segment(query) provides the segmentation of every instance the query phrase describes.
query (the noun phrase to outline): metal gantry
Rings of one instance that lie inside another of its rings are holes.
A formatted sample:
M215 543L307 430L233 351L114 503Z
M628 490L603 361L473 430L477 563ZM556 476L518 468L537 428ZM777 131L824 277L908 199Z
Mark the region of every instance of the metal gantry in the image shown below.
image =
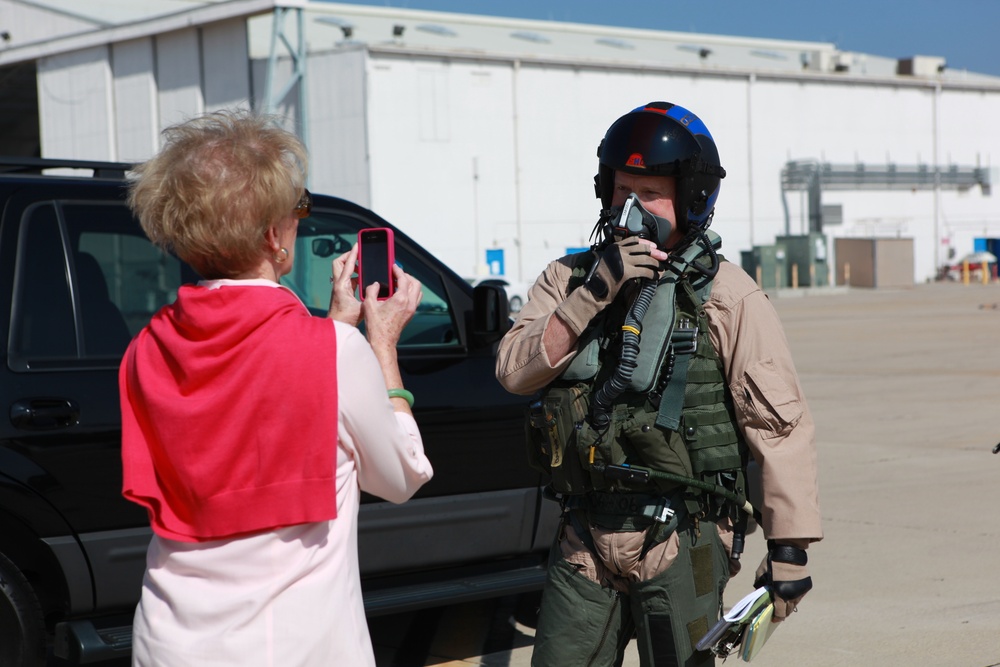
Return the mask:
M822 190L854 191L887 190L966 190L976 186L980 187L984 196L991 193L990 172L989 168L952 165L939 166L923 164L911 165L898 165L894 164L872 165L863 163L849 164L834 164L812 160L797 160L787 162L781 172L782 201L784 206L786 234L790 234L790 219L786 195L787 191L804 191L808 193L809 232L822 232Z
M284 101L297 85L297 97L295 105L295 129L303 143L309 147L309 123L306 105L306 75L307 51L304 28L304 9L296 7L276 7L273 14L271 42L265 77L265 113L274 113L280 103ZM291 72L288 80L279 92L275 93L276 83L276 74L279 57L279 43L290 58ZM286 31L285 24L289 11L294 13L296 26L294 44Z

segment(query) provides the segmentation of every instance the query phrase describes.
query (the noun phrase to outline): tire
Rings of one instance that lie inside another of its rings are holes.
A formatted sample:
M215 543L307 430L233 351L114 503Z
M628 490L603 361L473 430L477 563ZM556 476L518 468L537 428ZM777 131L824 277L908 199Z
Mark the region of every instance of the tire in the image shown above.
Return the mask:
M30 584L17 567L0 552L0 637L4 638L0 645L0 665L7 667L44 667L45 663L46 639L44 621L41 606Z

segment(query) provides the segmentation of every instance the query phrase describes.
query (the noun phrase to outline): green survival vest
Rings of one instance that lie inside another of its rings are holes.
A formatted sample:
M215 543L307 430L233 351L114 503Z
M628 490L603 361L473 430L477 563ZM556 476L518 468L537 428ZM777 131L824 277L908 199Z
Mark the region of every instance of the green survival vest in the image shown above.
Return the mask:
M623 294L581 335L575 360L530 408L527 431L530 464L549 475L554 492L566 495L584 494L593 491L618 491L636 493L671 493L686 486L681 482L656 476L640 481L607 475L607 466L636 466L729 488L742 487L748 452L736 427L735 415L721 362L711 342L704 305L713 283L689 266L678 275L662 278L656 290L674 303L650 308L643 320L637 379L613 401L609 424L600 430L587 421L594 392L602 386L617 364L621 341L620 323L633 293ZM595 254L581 253L570 280L569 291L581 286ZM675 282L671 289L663 287L667 280ZM704 254L693 261L706 262ZM698 496L705 491L689 488Z

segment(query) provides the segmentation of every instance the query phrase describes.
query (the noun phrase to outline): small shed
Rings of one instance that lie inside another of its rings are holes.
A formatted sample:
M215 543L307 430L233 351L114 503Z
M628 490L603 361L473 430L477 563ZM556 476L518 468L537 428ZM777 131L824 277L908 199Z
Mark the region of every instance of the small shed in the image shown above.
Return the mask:
M914 243L912 238L836 238L835 243L836 273L836 284L857 287L912 287L914 283Z

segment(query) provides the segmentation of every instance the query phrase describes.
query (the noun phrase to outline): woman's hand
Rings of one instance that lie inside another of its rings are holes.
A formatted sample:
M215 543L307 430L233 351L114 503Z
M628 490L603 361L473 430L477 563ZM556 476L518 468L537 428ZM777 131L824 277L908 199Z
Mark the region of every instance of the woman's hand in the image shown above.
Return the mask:
M404 272L399 266L394 265L392 269L396 285L396 290L392 297L382 301L377 300L379 286L376 282L368 287L361 307L366 326L367 337L377 356L390 351L395 357L395 349L403 330L412 318L422 298L422 287L418 281Z
M354 275L358 251L358 247L356 243L349 251L343 254L332 262L331 299L328 317L348 324L356 327L364 317L361 303L355 296L358 280Z
M375 282L367 288L362 306L363 315L368 341L381 368L387 390L404 387L397 360L396 347L404 328L411 320L422 297L422 290L419 282L407 274L399 267L394 265L392 269L397 289L392 296L382 301L378 300L379 285ZM406 399L395 397L390 399L394 410L412 415L411 409Z

